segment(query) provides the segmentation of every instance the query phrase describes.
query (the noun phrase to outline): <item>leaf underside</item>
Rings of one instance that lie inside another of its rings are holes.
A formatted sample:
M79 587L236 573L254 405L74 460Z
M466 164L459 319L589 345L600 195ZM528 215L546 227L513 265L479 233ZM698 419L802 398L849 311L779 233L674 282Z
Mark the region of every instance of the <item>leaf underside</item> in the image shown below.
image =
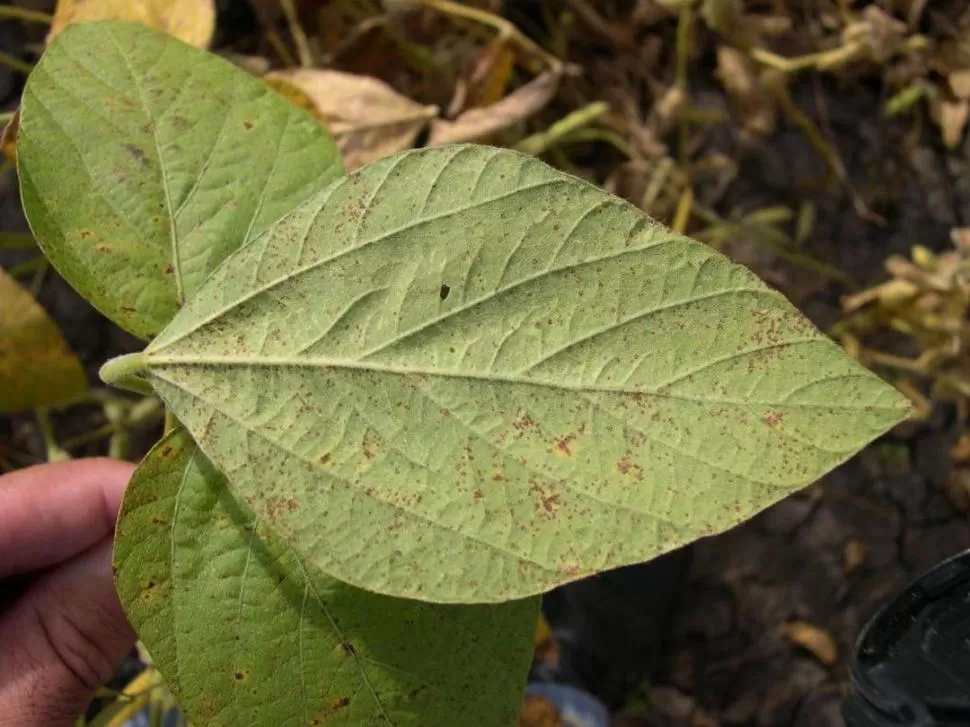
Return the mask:
M654 223L631 205L527 156L487 147L456 146L401 153L333 183L228 258L146 351L147 377L243 500L307 562L338 579L381 593L446 602L498 601L533 594L604 569L645 560L687 542L726 529L822 475L907 415L901 395L846 356L780 295L717 253Z
M144 339L157 334L227 254L262 233L341 174L339 155L330 136L313 118L226 61L145 26L114 20L69 26L52 43L28 79L22 103L18 144L18 168L25 211L38 242L55 267L85 298L117 324Z
M126 492L115 549L118 591L129 617L150 650L154 662L195 724L218 725L478 725L514 724L530 659L538 609L538 598L490 606L441 606L380 596L342 584L307 565L246 508L233 499L221 477L183 431L177 431L160 441L137 470Z

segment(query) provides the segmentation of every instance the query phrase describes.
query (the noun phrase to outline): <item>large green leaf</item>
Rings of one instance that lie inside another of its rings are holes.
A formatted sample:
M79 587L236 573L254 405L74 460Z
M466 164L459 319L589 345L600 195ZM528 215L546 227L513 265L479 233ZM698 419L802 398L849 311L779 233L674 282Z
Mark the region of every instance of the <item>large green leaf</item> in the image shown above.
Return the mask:
M21 109L18 161L24 207L39 244L60 273L96 307L122 327L146 339L167 325L184 296L189 297L224 256L275 224L280 218L341 174L338 151L327 133L313 118L226 61L143 25L109 21L68 26L51 44L27 82Z
M850 359L780 295L709 248L660 227L626 202L522 154L474 145L404 152L343 178L228 259L144 353L106 366L106 379L140 368L243 499L307 560L337 578L374 591L444 602L493 601L535 593L598 571L651 558L682 543L726 529L818 477L907 415L904 397Z
M487 606L443 606L386 597L358 590L323 575L304 562L247 509L232 498L221 477L183 431L162 439L140 466L127 489L118 527L115 552L118 590L128 614L159 669L196 725L423 725L507 725L515 723L538 617L538 598Z

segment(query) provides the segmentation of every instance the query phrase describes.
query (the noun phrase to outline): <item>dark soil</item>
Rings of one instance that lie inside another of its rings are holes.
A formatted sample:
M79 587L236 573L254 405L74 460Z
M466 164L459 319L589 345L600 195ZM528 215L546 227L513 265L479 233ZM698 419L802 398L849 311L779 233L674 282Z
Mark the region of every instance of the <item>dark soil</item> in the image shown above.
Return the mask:
M619 725L727 725L820 727L843 724L838 710L848 683L847 665L859 630L873 612L911 578L947 556L970 547L970 519L950 502L944 491L950 447L966 425L941 405L927 423L901 427L813 486L729 532L694 544L692 561L662 645L641 656L644 664L655 664L653 678L621 699L614 685L584 681L609 702L627 701L618 711ZM860 218L844 185L810 191L825 165L798 128L784 124L769 140L745 145L729 124L711 134L706 143L741 162L740 173L722 196L700 185L698 199L708 196L721 214L811 199L817 207L817 224L806 248L816 257L844 271L864 285L885 278L881 262L891 253L906 254L913 244L944 248L951 227L970 224L970 139L957 152L945 152L934 129L928 128L912 154L904 151L907 128L881 119L881 90L860 85L845 87L809 81L795 88L795 102L829 130L858 193L885 224ZM139 345L85 304L54 272L49 272L39 297L84 363L94 383L98 366L111 356L134 350ZM762 250L739 247L729 251L779 287L824 329L838 319L840 287L806 270L784 265ZM0 452L14 448L40 460L44 452L30 417L0 418ZM786 637L785 624L804 621L833 637L838 656L831 664ZM0 231L25 229L12 176L0 180ZM67 436L101 422L96 411L81 407L61 414L56 422L59 434ZM9 109L21 81L0 65L0 107ZM710 105L726 104L707 72L691 86ZM655 613L633 609L618 617L634 630L662 621ZM0 49L20 56L20 40L0 23ZM5 254L0 263L7 266L30 253ZM149 431L132 456L138 456L152 439Z

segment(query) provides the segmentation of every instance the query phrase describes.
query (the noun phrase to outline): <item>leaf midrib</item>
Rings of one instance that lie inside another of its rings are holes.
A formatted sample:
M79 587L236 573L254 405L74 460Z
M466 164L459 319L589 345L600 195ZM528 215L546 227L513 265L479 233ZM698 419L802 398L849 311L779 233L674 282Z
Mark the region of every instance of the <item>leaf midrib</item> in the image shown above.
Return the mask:
M148 370L177 366L209 367L213 366L236 367L305 368L325 370L338 370L343 369L412 377L436 377L474 380L514 385L535 386L580 393L597 392L636 395L722 405L750 406L767 405L799 409L860 410L896 410L900 408L889 405L860 404L856 405L840 402L828 404L804 403L764 400L740 400L717 398L693 397L661 390L667 382L651 388L615 386L594 383L572 384L559 380L531 377L520 374L500 374L485 372L450 370L399 366L348 359L323 357L263 356L200 354L166 355L146 352L144 360ZM182 388L180 384L163 376L166 381Z

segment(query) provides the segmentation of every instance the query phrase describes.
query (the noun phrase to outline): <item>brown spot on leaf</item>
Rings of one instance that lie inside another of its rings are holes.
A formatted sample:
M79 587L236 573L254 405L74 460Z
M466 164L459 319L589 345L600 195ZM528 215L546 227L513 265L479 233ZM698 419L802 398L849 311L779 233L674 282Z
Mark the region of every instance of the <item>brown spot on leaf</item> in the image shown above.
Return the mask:
M343 696L319 712L310 722L311 725L318 726L329 720L334 715L351 704L351 697Z
M356 651L350 642L346 641L342 641L341 646L343 650L346 655L352 657L356 657Z
M174 266L171 262L165 266L164 271L165 274L170 274L174 273Z
M572 455L572 442L576 439L575 435L570 434L560 438L556 442L555 449L556 453L567 457Z
M146 154L136 146L130 143L122 144L122 148L129 153L132 157L142 168L147 169L150 167L150 162Z
M536 512L550 519L553 519L560 503L560 496L556 493L544 488L538 480L532 479L531 484L530 491L536 495L537 503Z
M326 465L332 461L332 455L328 452L327 452L320 456L319 461L320 465Z
M513 421L513 425L517 430L521 430L535 427L536 423L528 413L523 413Z
M246 130L250 130L252 129L254 125L251 121L247 120L243 120L243 125Z
M770 411L763 417L763 421L768 427L775 428L783 421L783 413L775 411Z

